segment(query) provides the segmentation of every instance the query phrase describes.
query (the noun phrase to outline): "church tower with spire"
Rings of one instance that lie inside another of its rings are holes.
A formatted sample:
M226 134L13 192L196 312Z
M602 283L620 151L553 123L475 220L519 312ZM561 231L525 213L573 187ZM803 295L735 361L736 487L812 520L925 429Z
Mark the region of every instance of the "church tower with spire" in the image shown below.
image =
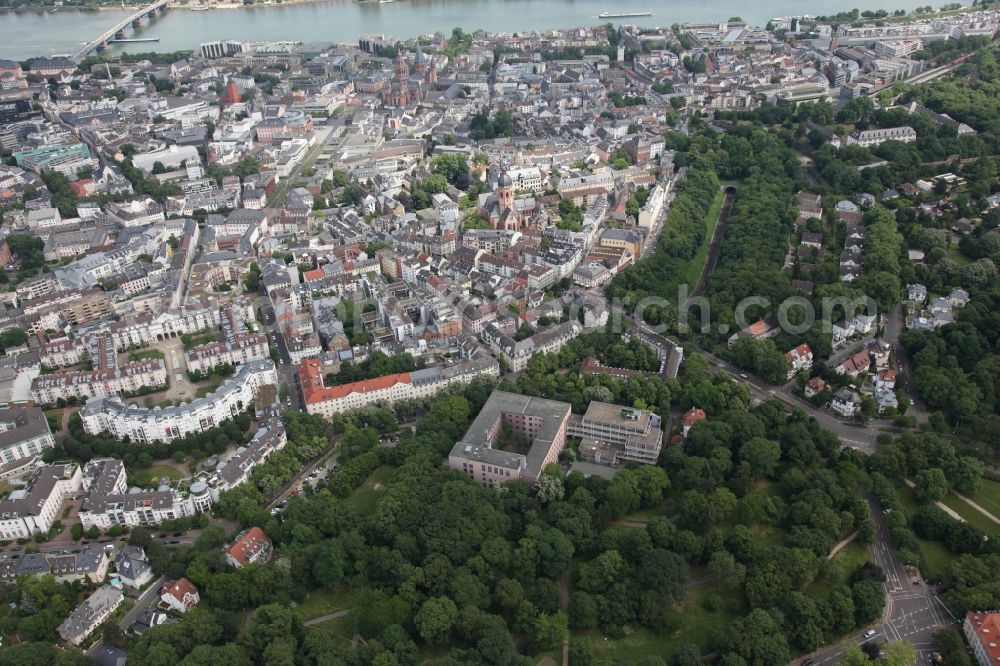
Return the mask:
M414 72L424 78L428 70L428 65L421 48L419 40L416 45L414 67Z
M398 48L397 49L394 68L395 72L395 78L397 82L402 85L409 79L409 68L403 56L402 50Z
M513 209L514 195L514 189L513 182L505 167L498 178L498 184L497 193L499 206L502 211Z

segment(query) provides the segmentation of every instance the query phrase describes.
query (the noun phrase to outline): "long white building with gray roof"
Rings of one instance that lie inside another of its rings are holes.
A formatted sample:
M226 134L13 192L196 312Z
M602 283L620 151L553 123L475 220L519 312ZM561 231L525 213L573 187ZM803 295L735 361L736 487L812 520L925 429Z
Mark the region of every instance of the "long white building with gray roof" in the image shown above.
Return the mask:
M91 434L108 433L120 439L127 438L136 443L165 442L196 432L202 432L238 415L251 406L262 386L278 384L274 363L269 359L253 359L239 366L235 374L224 382L219 388L203 397L177 406L148 408L125 404L119 397L102 397L89 399L80 412L85 431Z

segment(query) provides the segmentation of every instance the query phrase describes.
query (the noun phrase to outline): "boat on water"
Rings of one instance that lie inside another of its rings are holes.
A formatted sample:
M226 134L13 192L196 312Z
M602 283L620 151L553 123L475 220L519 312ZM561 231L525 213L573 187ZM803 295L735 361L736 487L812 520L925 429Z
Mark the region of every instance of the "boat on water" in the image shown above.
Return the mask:
M613 13L605 12L598 15L599 18L617 18L640 17L648 17L654 14L651 12L629 12Z
M191 7L190 8L191 11L206 11L210 9L210 7L206 5L196 5Z

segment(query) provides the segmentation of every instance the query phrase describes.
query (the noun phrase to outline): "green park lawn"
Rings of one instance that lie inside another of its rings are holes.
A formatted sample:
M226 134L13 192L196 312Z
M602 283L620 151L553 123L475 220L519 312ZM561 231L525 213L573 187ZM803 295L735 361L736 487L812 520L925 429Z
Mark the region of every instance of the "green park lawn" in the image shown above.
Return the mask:
M164 465L153 465L147 468L128 470L130 484L142 487L150 487L155 485L153 479L160 479L165 477L175 481L182 478L181 472L172 466Z
M345 502L363 515L371 514L374 510L378 498L387 482L395 471L395 466L384 465L379 467L347 498Z
M1000 525L994 522L980 512L976 510L964 501L951 492L942 502L961 516L964 520L987 534L995 534L1000 533Z
M668 508L665 502L660 502L655 506L634 512L623 517L621 520L633 522L647 522L653 518L659 516L667 516L668 512Z
M296 606L294 610L304 621L350 608L353 602L353 593L346 585L335 589L323 588L312 590L306 600Z
M721 190L716 195L705 217L705 222L707 230L704 241L696 254L678 273L677 284L686 284L692 287L696 284L706 261L712 237L718 222L719 215L724 199L724 194Z
M61 430L63 409L51 409L49 410L45 410L44 413L53 432L57 432Z
M129 353L128 357L130 361L153 360L157 359L162 360L164 359L164 355L162 351L155 349L146 349L137 351Z
M682 623L679 629L671 635L660 635L645 629L639 629L630 635L622 638L605 640L603 634L597 630L586 632L593 639L597 657L596 664L601 665L614 661L628 663L639 663L646 655L659 655L665 657L673 652L683 643L697 644L703 653L707 652L709 633L712 627L729 624L746 611L738 595L728 595L710 587L688 589L687 598L679 611ZM717 597L721 605L713 612L705 608L705 599L713 595Z
M224 379L221 376L213 375L208 379L206 384L199 386L196 390L195 394L197 398L203 397L209 393L215 391L223 383Z
M1000 517L1000 482L993 481L988 479L983 479L981 489L970 496L970 498L995 516Z
M931 580L937 580L945 571L950 563L954 559L954 555L940 542L924 540L917 537L920 544L921 571L925 577ZM905 513L910 519L917 512L918 504L913 489L900 484L897 488L897 495Z
M339 654L343 654L349 652L352 648L351 640L354 629L353 622L350 616L346 616L316 625L306 627L306 632L314 632L326 634L334 640L330 641L335 647L335 651Z
M850 585L852 573L869 560L868 550L864 544L853 541L836 554L833 559L823 564L820 575L805 590L807 594L818 599L826 599L835 587L842 585Z

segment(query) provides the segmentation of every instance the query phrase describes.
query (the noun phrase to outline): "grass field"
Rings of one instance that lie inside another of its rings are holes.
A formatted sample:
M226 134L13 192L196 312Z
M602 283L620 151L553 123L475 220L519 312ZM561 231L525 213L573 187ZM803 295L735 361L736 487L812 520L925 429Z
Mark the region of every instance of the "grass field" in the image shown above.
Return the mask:
M354 629L353 622L350 616L347 616L316 625L304 628L308 632L314 632L326 634L335 640L330 641L335 647L336 653L341 654L349 652L352 648L351 643L351 639Z
M835 587L845 584L849 584L852 573L869 560L868 551L864 544L854 541L845 546L833 559L823 564L819 577L806 588L806 593L818 599L826 599Z
M706 261L712 237L717 226L719 215L724 199L724 194L721 190L716 195L706 215L706 234L705 239L695 256L684 265L683 269L679 271L676 280L677 284L686 284L692 286L696 284Z
M942 502L961 516L964 520L987 534L992 535L1000 533L1000 526L956 496L950 493Z
M130 361L152 360L157 359L162 360L164 359L164 355L162 351L155 349L147 349L129 353L128 357Z
M155 485L154 479L160 479L165 477L172 480L178 480L182 478L181 472L173 467L166 465L154 465L143 469L129 469L128 472L130 485L135 485L141 487L150 487Z
M659 635L645 629L639 629L629 636L618 639L607 639L598 631L586 632L593 638L597 656L595 664L604 665L612 662L639 663L646 655L657 655L665 658L674 652L679 645L690 642L699 646L703 653L707 651L708 635L712 627L730 623L745 611L738 596L722 594L717 590L708 587L689 590L687 598L680 610L682 626L672 635ZM705 607L708 596L714 596L721 603L717 610L709 611Z
M198 387L195 393L196 397L200 398L217 389L223 383L224 378L212 376L215 378L210 378L207 384Z
M295 610L304 621L350 608L353 602L353 595L351 590L345 586L335 589L322 588L311 591L307 599L296 606Z
M950 259L959 265L963 266L971 262L971 259L970 259L960 252L958 248L952 248L947 251L946 258Z
M665 502L661 502L655 506L647 509L642 509L631 514L624 516L621 520L636 522L647 522L651 519L657 516L666 516L668 513L668 508Z
M50 428L53 432L57 432L61 430L63 409L51 409L44 412L49 424Z
M1000 517L1000 483L983 478L982 485L979 491L969 497L995 516Z
M396 468L392 466L384 465L377 468L351 496L347 498L346 503L363 515L368 515L374 511L375 505L384 485L390 479Z
M921 570L925 577L931 580L938 580L955 557L941 542L923 540L918 538L920 544ZM897 489L897 494L904 511L908 517L912 518L918 508L918 504L913 489L901 484Z

